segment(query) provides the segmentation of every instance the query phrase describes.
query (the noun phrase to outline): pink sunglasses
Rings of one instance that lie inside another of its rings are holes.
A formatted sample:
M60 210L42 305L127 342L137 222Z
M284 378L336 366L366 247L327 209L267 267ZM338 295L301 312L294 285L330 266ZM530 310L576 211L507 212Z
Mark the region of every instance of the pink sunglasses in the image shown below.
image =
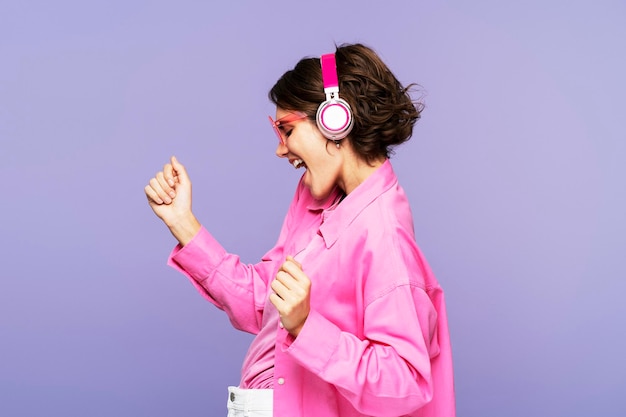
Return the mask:
M271 124L281 144L285 145L285 140L284 131L282 125L290 123L307 118L308 116L303 112L296 111L285 116L277 120L273 120L272 116L268 116Z

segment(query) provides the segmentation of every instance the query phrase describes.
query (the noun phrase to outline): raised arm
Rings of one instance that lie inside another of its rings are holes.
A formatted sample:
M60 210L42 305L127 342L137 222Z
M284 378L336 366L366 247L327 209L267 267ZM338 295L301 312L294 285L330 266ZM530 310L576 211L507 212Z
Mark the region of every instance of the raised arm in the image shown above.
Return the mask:
M190 179L185 168L173 155L170 162L165 164L162 171L158 172L149 182L144 189L149 204L154 212L166 225L172 234L183 247L200 231L201 225L192 212L192 188Z

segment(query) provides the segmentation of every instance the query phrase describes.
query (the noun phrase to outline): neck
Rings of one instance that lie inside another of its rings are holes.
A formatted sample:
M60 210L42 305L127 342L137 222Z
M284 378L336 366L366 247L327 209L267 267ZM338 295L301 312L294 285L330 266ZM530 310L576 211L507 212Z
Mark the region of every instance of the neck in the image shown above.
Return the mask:
M369 177L373 173L386 161L386 158L382 157L370 163L360 158L355 157L353 158L349 158L344 167L342 178L339 185L344 191L346 195L350 193Z

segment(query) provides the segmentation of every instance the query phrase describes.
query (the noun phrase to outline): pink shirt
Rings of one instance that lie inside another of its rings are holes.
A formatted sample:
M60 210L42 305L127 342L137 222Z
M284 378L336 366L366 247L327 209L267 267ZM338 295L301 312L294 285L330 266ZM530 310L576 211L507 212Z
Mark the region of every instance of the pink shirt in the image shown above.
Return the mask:
M455 416L455 404L451 350L443 292L415 242L411 212L405 195L398 183L390 162L386 162L334 208L330 208L339 195L333 194L323 201L314 200L302 182L298 186L276 245L255 265L244 265L236 255L228 254L204 228L184 247L175 247L168 264L184 273L207 299L226 312L235 327L260 336L253 343L244 363L241 386L245 387L261 374L266 379L253 384L268 383L267 361L273 354L266 349L268 337L274 339L273 361L274 417L311 416L316 417L347 416ZM287 255L295 255L312 282L311 293L311 311L297 339L279 327L271 304L267 304L270 282Z

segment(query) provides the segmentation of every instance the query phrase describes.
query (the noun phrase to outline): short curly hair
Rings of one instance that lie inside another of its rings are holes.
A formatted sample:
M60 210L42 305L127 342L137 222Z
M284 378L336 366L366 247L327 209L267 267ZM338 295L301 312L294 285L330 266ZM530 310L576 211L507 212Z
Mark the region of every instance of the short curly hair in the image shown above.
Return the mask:
M339 96L349 103L352 109L354 120L354 126L348 137L358 155L370 163L383 156L389 158L393 147L409 140L413 132L413 126L420 117L423 107L423 103L412 100L409 91L416 83L404 88L374 50L361 44L344 44L337 47L335 53L340 92ZM325 99L320 62L320 58L304 58L298 62L294 69L287 71L276 83L269 92L269 98L277 107L287 110L305 112L310 120L314 121L318 107Z

